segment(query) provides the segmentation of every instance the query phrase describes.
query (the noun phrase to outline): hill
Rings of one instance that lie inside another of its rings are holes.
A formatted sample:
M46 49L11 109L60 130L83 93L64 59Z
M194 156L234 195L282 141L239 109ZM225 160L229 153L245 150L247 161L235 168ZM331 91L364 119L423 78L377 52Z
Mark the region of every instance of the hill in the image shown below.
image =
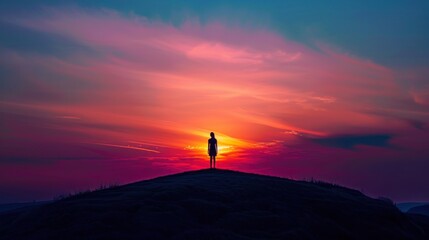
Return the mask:
M424 215L429 216L429 204L425 204L427 205L423 205L410 208L407 212L409 213L416 214L420 214Z
M0 214L0 239L429 239L429 219L420 215L408 215L401 212L392 204L384 201L370 198L357 191L331 184L297 181L281 178L224 170L211 170L207 169L182 173L97 191L81 194L29 209L9 211Z
M395 203L396 207L403 212L408 212L408 210L414 207L420 206L423 205L429 205L429 203L421 202L402 202L398 203Z
M30 208L48 203L51 201L40 201L36 202L36 201L34 202L14 203L2 204L0 204L0 213L3 212L10 211L16 209L26 208Z

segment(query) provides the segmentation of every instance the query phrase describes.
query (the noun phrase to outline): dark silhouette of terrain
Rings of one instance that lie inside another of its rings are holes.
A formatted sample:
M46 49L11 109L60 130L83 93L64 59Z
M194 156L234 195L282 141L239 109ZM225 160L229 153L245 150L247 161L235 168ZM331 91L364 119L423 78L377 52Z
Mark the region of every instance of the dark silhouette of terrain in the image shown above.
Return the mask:
M410 209L414 207L420 206L423 205L429 205L429 203L421 202L400 202L395 204L400 211L401 209L401 211L406 213Z
M51 201L39 201L37 202L36 201L32 202L16 203L0 204L0 213L3 212L10 211L15 209L30 208L48 203Z
M424 215L429 216L429 204L425 204L427 205L423 205L410 208L407 212L409 213L416 214L420 214Z
M429 239L429 218L422 215L405 214L401 212L392 204L385 201L370 198L355 190L320 182L306 182L226 170L206 169L167 176L117 187L81 194L29 209L9 211L0 214L0 239L193 239Z

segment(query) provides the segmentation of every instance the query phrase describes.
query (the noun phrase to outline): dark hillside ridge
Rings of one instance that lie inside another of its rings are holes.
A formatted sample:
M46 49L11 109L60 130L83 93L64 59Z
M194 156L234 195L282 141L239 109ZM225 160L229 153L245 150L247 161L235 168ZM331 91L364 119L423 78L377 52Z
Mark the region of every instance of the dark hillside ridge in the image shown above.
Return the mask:
M35 201L33 202L15 203L0 204L0 213L17 209L26 208L30 208L48 203L52 201Z
M429 204L425 204L427 205L423 205L410 208L407 212L410 213L415 214L419 214L429 216Z
M112 188L81 194L33 208L29 210L18 210L0 213L0 239L163 239L429 239L429 218L422 215L403 214L391 203L367 197L358 191L335 185L291 180L282 178L224 170L214 170L206 169L166 176Z
M399 210L403 211L401 212L406 212L410 209L414 207L420 206L423 205L429 205L429 203L421 202L402 202L398 203L395 203L395 204Z

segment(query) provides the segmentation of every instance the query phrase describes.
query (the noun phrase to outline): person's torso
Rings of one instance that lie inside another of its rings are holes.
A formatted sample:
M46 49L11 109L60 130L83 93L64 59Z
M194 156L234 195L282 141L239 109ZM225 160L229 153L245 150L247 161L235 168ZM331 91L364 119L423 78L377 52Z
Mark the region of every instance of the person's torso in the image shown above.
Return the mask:
M217 140L214 138L210 138L208 141L210 145L211 148L215 148L216 143L217 145Z

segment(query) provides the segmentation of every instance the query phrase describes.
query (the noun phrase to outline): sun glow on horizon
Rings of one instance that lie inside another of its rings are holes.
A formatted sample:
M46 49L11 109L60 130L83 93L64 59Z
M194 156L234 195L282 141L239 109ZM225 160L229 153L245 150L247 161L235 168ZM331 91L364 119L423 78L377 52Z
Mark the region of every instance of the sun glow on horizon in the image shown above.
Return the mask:
M220 161L230 160L234 160L239 161L237 153L243 151L243 149L250 148L252 145L252 143L220 133L219 134L215 132L215 137L218 141L218 155L217 159ZM207 143L208 139L209 131L202 131L204 132L196 131L193 132L199 132L198 136L202 137L202 135L208 137L200 141L192 143L194 144L189 144L182 149L190 151L190 155L194 155L197 157L205 159L208 157L208 147Z

